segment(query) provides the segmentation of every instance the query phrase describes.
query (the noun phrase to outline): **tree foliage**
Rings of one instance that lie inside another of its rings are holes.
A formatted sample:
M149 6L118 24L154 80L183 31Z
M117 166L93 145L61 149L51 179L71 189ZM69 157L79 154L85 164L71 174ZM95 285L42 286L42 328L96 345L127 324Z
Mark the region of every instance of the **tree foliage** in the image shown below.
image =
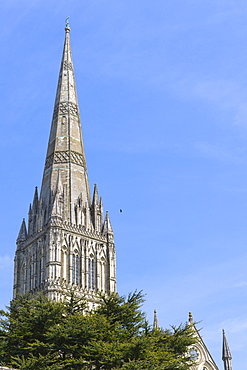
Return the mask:
M46 370L72 369L99 370L121 369L126 370L186 370L190 368L192 362L187 348L195 342L190 326L173 327L169 330L153 329L149 326L141 309L144 299L142 292L134 292L125 297L114 294L107 296L99 296L99 305L94 311L86 311L86 304L84 300L77 298L72 292L69 300L65 302L54 302L41 295L37 296L23 295L12 301L7 311L1 311L0 330L0 364L18 369L29 370L39 369Z

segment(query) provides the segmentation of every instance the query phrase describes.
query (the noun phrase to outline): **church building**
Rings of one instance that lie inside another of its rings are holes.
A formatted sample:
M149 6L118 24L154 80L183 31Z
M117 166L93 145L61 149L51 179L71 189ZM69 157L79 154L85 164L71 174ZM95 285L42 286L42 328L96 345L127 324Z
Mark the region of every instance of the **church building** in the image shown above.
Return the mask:
M13 298L28 292L35 293L41 292L51 299L57 301L65 299L72 289L78 296L87 298L89 308L93 308L97 303L97 292L105 293L116 292L116 256L113 231L108 213L104 214L102 201L95 184L92 199L90 192L80 119L73 64L70 43L70 28L67 21L65 29L65 39L54 108L41 188L40 192L35 188L33 201L30 205L27 224L23 218L17 241L15 257ZM191 349L195 362L194 370L219 370L195 326L190 313L188 325L192 325L197 342ZM224 370L232 370L230 350L223 332L223 352ZM155 311L154 327L158 328L157 316Z

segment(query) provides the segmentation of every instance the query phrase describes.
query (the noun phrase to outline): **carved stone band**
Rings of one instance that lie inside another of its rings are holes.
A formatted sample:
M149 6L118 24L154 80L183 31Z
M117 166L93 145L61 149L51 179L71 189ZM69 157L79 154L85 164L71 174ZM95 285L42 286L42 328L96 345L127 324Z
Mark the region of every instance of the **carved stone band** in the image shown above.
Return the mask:
M72 151L71 152L67 151L57 151L46 158L45 169L49 168L52 164L53 163L67 163L69 162L84 166L84 162L85 162L83 155L79 153Z
M78 117L79 113L78 110L78 106L75 104L71 102L63 102L58 104L57 104L54 109L53 120L58 117L56 116L59 115L65 115L69 114Z

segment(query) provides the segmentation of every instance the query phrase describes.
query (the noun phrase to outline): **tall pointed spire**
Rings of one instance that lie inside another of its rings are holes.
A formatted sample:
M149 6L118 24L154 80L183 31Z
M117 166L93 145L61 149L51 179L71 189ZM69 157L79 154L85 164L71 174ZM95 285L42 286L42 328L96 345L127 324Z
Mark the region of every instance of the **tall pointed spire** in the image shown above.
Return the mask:
M65 191L65 217L70 223L75 223L75 218L73 214L74 204L81 193L82 203L90 204L90 199L89 188L84 149L81 131L80 117L72 58L70 42L70 28L67 19L65 30L65 39L55 102L52 122L44 172L41 190L41 198L46 199L50 196L50 192L54 191L57 181L58 172L60 173L61 181Z
M232 370L232 364L231 362L232 358L229 347L226 337L224 329L223 331L223 342L222 355L222 359L224 363L224 370Z
M107 213L103 224L103 204L95 185L92 203L90 198L89 187L81 128L79 111L70 43L70 28L67 17L65 29L65 38L54 109L40 194L36 188L32 205L30 206L28 222L28 235L23 221L17 242L14 278L14 297L27 292L41 292L53 300L62 300L73 290L77 295L88 299L89 307L93 308L98 301L98 292L105 294L116 291L116 258L113 232L108 214Z

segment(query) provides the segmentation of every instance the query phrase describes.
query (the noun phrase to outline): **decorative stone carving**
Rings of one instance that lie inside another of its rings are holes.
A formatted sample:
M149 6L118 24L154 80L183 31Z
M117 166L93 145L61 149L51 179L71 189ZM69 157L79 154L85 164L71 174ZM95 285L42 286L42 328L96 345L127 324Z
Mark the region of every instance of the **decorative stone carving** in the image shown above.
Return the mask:
M45 169L49 168L52 164L53 163L57 163L55 164L62 163L67 163L69 162L77 164L83 166L85 165L85 161L83 156L79 153L77 153L73 151L56 151L56 152L51 154L49 157L47 157L45 165Z
M79 114L78 107L75 103L69 102L60 102L55 106L54 111L54 113L53 118L57 116L57 115L61 115L70 114L78 117Z
M73 71L72 63L65 60L63 63L63 69L65 70L69 70Z

